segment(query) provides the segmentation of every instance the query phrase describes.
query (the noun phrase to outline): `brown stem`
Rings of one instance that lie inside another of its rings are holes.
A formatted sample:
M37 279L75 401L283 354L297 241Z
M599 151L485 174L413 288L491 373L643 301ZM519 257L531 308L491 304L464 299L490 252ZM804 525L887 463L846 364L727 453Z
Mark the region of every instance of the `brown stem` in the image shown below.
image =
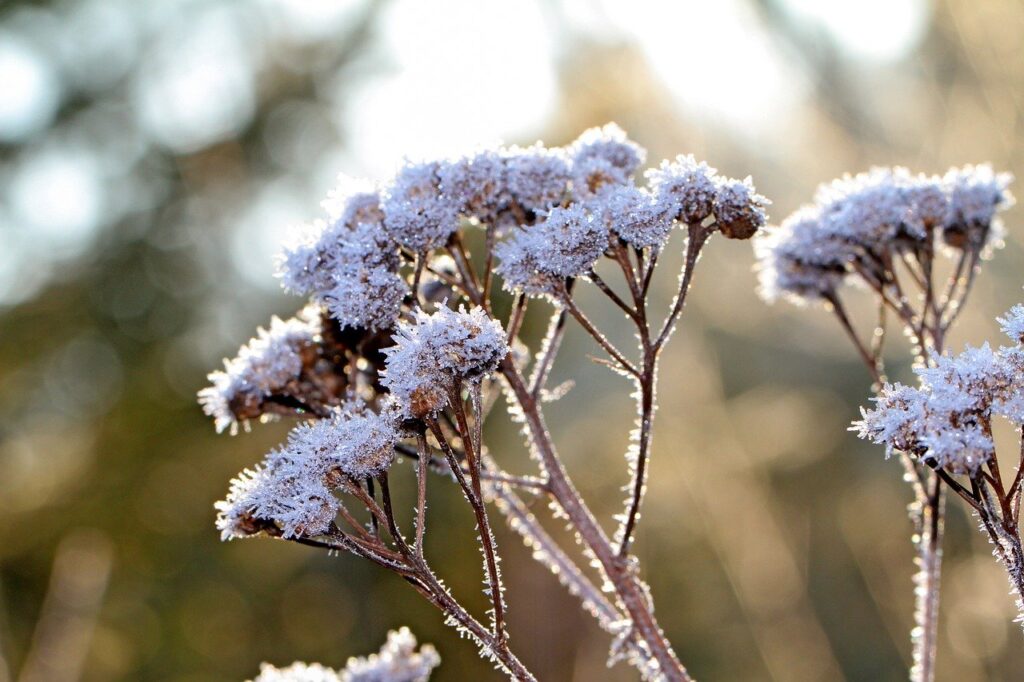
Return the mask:
M560 347L565 329L567 317L565 308L560 308L555 311L550 319L547 331L540 352L540 357L536 362L530 380L530 391L535 397L539 395L543 388L553 365L554 359Z
M614 548L569 478L550 438L537 401L530 393L523 378L507 357L500 367L513 397L522 413L531 442L547 475L553 496L588 549L594 556L625 609L638 633L650 651L654 662L658 665L661 678L670 682L677 682L691 679L677 658L656 620L646 589L630 568L629 563L617 556Z
M484 555L494 616L494 627L496 639L503 643L507 638L504 627L504 608L500 576L498 572L494 542L483 501L479 476L472 451L472 438L465 420L464 410L457 408L456 413L459 424L459 428L469 464L470 482L467 482L454 452L436 420L429 420L428 425L449 461L451 467L474 513ZM461 397L453 395L453 403L461 406Z
M624 371L635 376L639 376L639 370L617 349L611 343L593 324L576 304L571 295L567 295L561 300L570 313L608 355L615 360L619 367Z
M672 308L654 344L656 350L664 345L675 326L676 321L681 313L686 300L695 267L699 258L700 253L703 246L713 231L709 229L696 225L689 228L683 273L680 279L680 285Z
M426 488L430 458L425 437L422 433L417 433L417 440L418 457L417 478L416 536L415 543L417 553L422 559L424 551L425 521L426 511Z

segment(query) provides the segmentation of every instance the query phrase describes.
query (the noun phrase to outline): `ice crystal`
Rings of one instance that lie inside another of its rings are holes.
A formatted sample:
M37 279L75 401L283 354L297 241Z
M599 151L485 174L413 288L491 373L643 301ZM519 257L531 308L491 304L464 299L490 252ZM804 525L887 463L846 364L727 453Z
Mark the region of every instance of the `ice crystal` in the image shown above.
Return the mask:
M389 235L401 245L417 253L424 253L433 248L444 245L459 226L459 206L456 200L442 192L440 171L445 162L409 163L402 167L385 190L382 204L384 213L384 226Z
M399 630L389 632L386 642L377 654L359 658L350 658L340 677L343 682L427 682L433 670L440 664L441 660L435 648L428 644L422 645L417 652L417 640L407 627Z
M1013 307L1003 317L997 318L1003 332L1016 344L1024 343L1024 305L1019 304Z
M624 185L631 182L633 175L646 159L646 150L628 139L624 131L615 124L611 123L599 128L592 128L584 132L568 149L572 162L572 176L574 193L580 198L597 193L609 185Z
M338 502L331 491L339 482L338 473L359 479L378 474L390 465L396 444L401 437L395 408L387 405L377 414L363 404L351 404L343 408L338 408L327 418L298 425L290 432L286 443L268 454L263 463L254 469L245 471L233 481L227 498L216 505L218 512L217 524L225 540L254 534L268 523L278 524L284 537L320 535L326 531L338 512Z
M548 149L539 143L527 148L512 147L505 152L506 179L508 191L517 204L525 210L533 212L541 211L561 203L567 192L571 176L569 163L562 149Z
M1019 364L1021 347L1002 348L996 351L987 344L978 347L968 347L958 356L933 355L929 366L914 369L920 382L918 388L886 383L872 410L862 408L862 419L852 426L860 437L885 446L889 455L895 450L908 452L921 457L933 465L946 467L955 473L973 473L993 456L994 446L991 435L991 417L999 415L1018 425L1024 423L1024 375Z
M398 400L407 416L419 419L433 415L448 404L449 397L458 383L475 383L495 370L508 351L504 330L480 308L455 311L443 306L431 315L417 309L413 324L401 324L396 331L396 345L386 350L386 370L382 382Z
M508 287L531 293L548 293L555 290L554 282L586 274L609 246L609 234L604 221L596 219L579 203L565 208L554 207L542 222L528 229L518 231L497 253L502 262L498 268Z
M322 303L343 326L385 329L393 325L399 313L399 307L407 288L397 272L400 264L397 245L384 228L384 216L377 192L357 192L346 194L344 190L338 190L323 203L332 221L317 221L294 236L278 257L278 274L285 289L298 295L310 295L314 301Z
M667 205L648 190L630 185L622 185L607 188L596 197L587 202L587 208L610 231L635 248L660 248L669 237L674 223L674 208L672 204Z
M676 207L676 217L689 224L698 224L711 215L717 190L715 180L716 171L703 162L698 163L692 155L678 155L674 161L664 160L657 169L650 169L645 173L650 185L660 200Z
M312 346L319 328L315 308L305 309L299 316L284 321L274 316L268 329L257 329L257 336L241 348L236 358L224 360L224 370L209 373L210 386L200 391L198 397L205 413L214 418L217 431L221 432L230 427L234 432L241 421L261 415L263 401L298 378L303 368L303 353Z
M442 194L464 215L485 221L492 220L508 200L508 193L506 177L506 161L499 152L487 150L457 159L440 165L437 172Z
M856 265L870 270L888 254L928 247L937 233L954 249L974 249L981 255L999 245L1000 227L995 213L1013 203L1007 188L1011 178L1005 174L994 175L988 166L967 166L961 169L951 169L945 177L914 175L902 168L878 168L853 176L845 176L818 188L813 205L801 208L779 226L761 234L758 247L762 294L771 301L784 293L798 301L827 297L843 279L837 272L854 270Z
M749 239L763 227L766 221L766 214L764 208L769 202L765 197L757 194L749 176L743 180L728 179L716 176L716 191L713 209L715 220L720 232L729 239Z
M260 674L251 682L427 682L434 669L440 664L441 660L435 648L427 643L417 650L417 640L407 627L389 632L387 640L378 653L365 657L351 657L342 671L336 671L318 664L294 663L286 668L277 668L267 663L261 666Z

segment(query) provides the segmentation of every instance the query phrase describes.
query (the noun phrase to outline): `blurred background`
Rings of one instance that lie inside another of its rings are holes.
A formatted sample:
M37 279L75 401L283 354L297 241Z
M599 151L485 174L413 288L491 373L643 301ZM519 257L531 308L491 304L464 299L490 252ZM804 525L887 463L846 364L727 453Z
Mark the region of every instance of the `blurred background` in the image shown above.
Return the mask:
M274 313L289 314L302 303L281 293L272 274L273 253L289 225L310 220L339 172L383 179L403 157L461 152L485 143L567 143L586 127L616 121L649 150L649 162L690 151L731 176L752 175L777 221L810 198L817 183L876 164L903 164L924 172L983 160L1023 177L1024 6L1015 1L833 0L631 1L329 0L7 2L0 3L0 588L0 680L239 680L254 676L261 661L315 660L334 666L378 648L388 629L406 624L443 654L437 680L493 679L496 674L403 582L356 559L269 541L219 543L212 506L237 471L257 461L289 428L283 421L235 437L217 436L193 399L208 373ZM715 240L706 251L684 321L663 364L650 490L637 545L665 628L691 673L704 680L905 680L912 615L912 549L899 466L845 432L870 384L830 314L757 299L750 244ZM1024 679L1024 647L1003 573L960 504L950 504L939 661L941 681ZM631 680L632 669L604 669L608 640L506 529L500 528L514 647L542 680ZM624 382L586 360L588 339L571 333L553 381L577 377L577 387L547 411L576 483L610 526L626 479L622 456L632 415ZM1018 209L1009 212L1007 246L986 266L951 346L999 339L993 317L1021 299L1024 227ZM479 564L467 509L454 494L432 502L432 537L439 572L471 603L481 608ZM529 470L518 436L497 412L489 442L510 471ZM907 374L906 347L893 334L891 374ZM665 267L657 296L667 301L676 279Z

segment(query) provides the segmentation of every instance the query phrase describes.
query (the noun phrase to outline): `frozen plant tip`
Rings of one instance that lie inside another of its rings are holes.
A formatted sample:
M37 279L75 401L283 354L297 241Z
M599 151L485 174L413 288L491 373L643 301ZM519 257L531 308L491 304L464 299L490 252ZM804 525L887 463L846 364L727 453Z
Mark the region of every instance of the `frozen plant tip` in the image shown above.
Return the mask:
M446 406L453 393L463 383L476 383L495 370L508 351L504 330L497 321L490 318L479 307L468 313L463 310L456 312L442 306L433 315L417 310L414 324L402 324L397 331L395 346L385 350L387 358L383 383L399 401L407 416L417 419L435 415Z
M586 131L568 147L496 147L459 157L408 162L389 180L361 184L347 179L324 203L325 215L287 244L278 260L278 275L286 291L310 298L312 308L291 323L273 322L200 396L219 429L268 416L303 416L284 444L233 481L227 498L217 504L217 524L224 539L264 536L331 551L345 551L398 574L479 647L480 654L516 680L534 679L511 648L497 540L490 519L495 507L528 545L545 548L534 555L574 594L614 639L612 661L627 660L647 679L676 682L690 679L661 629L632 542L643 499L653 434L658 359L683 311L702 250L715 233L731 239L749 239L764 226L766 201L748 180L731 180L690 156L665 163L636 184L646 152L614 124ZM629 493L617 532L607 533L573 484L545 424L542 403L559 393L546 384L570 319L580 326L605 356L602 360L634 388L639 425L625 459ZM432 570L427 529L427 479L436 472L447 491L462 495L473 517L490 607L483 622L465 608ZM531 457L492 453L483 439L484 424L501 388L513 418L522 424ZM617 348L581 307L575 292L589 285L633 327L638 347L631 353ZM665 310L652 307L649 294L661 255L675 230L684 233L685 250L675 298ZM555 303L544 342L531 354L520 338L536 297ZM573 532L562 548L529 511L528 498L543 497ZM392 499L391 477L415 476L415 501L410 519ZM399 634L379 656L364 663L367 671L384 669L411 637ZM503 469L533 462L535 474L514 476ZM349 679L407 679L357 676L353 666Z
M1023 309L1018 305L1000 321L1014 345L993 351L987 344L979 348L969 348L957 357L938 357L928 366L917 369L919 387L886 384L872 409L862 409L863 419L852 425L860 437L886 446L887 452L900 451L922 461L939 474L945 484L970 505L995 548L994 553L1006 569L1024 620L1024 561L1019 528L1019 516L1023 459L1019 459L1015 476L1004 481L998 462L995 442L992 436L994 417L1005 418L1024 436L1024 348L1018 327Z
M295 663L285 668L277 668L267 663L262 664L260 674L251 682L428 682L433 670L442 662L434 646L426 644L417 649L417 640L407 627L399 630L389 632L386 641L379 653L363 657L350 658L345 668L338 671L316 664Z

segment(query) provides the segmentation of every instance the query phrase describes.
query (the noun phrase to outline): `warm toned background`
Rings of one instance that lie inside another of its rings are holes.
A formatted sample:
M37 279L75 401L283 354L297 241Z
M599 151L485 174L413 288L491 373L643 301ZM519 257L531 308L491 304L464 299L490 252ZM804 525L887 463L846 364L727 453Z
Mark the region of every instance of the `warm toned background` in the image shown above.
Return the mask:
M219 544L211 508L237 470L254 462L286 431L281 423L233 438L216 435L193 401L206 373L274 312L288 314L300 303L276 289L271 257L287 225L312 218L338 171L382 178L403 155L450 153L492 141L565 143L586 127L614 119L650 150L651 160L690 151L731 175L752 174L777 220L809 198L817 182L876 164L901 163L927 172L982 159L1023 176L1024 7L1016 1L836 0L738 0L731 2L567 2L254 0L250 2L138 2L131 0L0 3L0 679L34 679L231 680L253 675L260 661L318 660L331 665L376 648L388 629L407 623L445 657L437 680L487 680L493 675L405 584L361 562L267 541ZM912 552L899 467L845 432L869 386L829 315L782 304L767 308L755 295L750 244L714 240L702 264L687 316L664 364L650 491L638 544L663 623L683 660L701 680L884 680L903 678L910 646ZM1024 678L1024 643L1002 574L974 523L953 503L949 521L939 662L942 681L1013 680ZM633 680L631 669L603 669L607 640L502 527L514 645L542 680ZM549 413L571 471L605 520L618 508L630 411L622 382L586 360L587 340L573 333L555 375L579 382ZM996 338L993 316L1021 298L1024 222L1019 208L1008 214L1009 244L986 268L952 345ZM434 501L431 546L451 584L475 600L481 575L464 505ZM521 441L497 415L490 442L510 470L525 470ZM657 296L666 298L675 278L665 271Z

